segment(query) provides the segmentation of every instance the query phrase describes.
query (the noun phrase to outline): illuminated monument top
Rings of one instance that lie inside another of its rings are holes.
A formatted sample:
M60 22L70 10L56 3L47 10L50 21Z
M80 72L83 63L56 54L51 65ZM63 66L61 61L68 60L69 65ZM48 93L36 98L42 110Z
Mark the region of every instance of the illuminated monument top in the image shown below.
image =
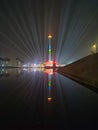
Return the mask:
M48 60L45 64L45 67L48 68L53 68L55 66L56 62L54 61L52 61L52 50L51 45L52 35L50 33L48 36Z
M48 61L51 61L52 51L51 47L51 43L52 35L49 34L48 37L49 41L48 46Z

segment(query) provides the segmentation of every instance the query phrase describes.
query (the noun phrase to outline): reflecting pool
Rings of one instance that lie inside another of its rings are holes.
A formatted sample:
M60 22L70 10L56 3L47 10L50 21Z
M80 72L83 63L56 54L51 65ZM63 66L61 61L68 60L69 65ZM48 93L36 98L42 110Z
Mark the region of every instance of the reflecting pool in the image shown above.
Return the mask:
M98 94L74 81L63 76L59 74L51 69L40 69L24 68L22 69L0 69L0 121L1 125L8 127L15 128L20 127L18 128L37 129L42 129L49 130L47 129L61 130L65 129L69 130L76 129L86 129L88 128L93 129L97 128L98 116Z

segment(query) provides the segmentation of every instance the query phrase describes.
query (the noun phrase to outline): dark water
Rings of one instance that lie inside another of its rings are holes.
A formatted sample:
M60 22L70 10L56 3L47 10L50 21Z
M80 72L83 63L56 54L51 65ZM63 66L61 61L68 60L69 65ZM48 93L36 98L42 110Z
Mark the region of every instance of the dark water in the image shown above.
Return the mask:
M33 129L38 130L36 129L55 130L68 130L79 129L77 130L84 129L98 129L98 94L87 88L57 73L52 70L42 70L42 71L34 69L20 69L11 69L3 70L5 69L0 69L0 127L3 126L8 128L19 129Z

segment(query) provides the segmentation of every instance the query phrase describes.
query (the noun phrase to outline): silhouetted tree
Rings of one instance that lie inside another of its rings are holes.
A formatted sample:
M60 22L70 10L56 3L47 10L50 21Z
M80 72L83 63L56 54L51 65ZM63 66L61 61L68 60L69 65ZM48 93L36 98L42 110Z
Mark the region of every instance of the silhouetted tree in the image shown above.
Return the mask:
M2 64L2 57L0 57L0 67Z
M17 64L18 67L22 65L23 63L23 61L19 58L18 57L16 58Z
M11 58L5 57L4 61L5 59L5 65L9 65L8 64L10 60L10 59Z
M0 59L0 66L2 66L2 65L4 61L4 60L1 56Z

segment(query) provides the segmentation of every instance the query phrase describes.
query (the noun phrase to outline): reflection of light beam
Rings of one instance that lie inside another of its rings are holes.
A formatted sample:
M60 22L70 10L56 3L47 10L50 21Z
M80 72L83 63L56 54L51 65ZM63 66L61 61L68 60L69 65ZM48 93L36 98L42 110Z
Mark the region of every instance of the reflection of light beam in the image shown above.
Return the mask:
M45 74L46 72L49 76L50 75L54 74L53 69L45 69Z
M29 69L29 72L42 71L44 71L44 68L23 68L23 71L28 71Z
M51 102L52 98L49 97L48 100L48 102Z
M51 84L52 86L51 77L52 79L51 75L48 75L48 102L51 102L52 98L51 97Z

